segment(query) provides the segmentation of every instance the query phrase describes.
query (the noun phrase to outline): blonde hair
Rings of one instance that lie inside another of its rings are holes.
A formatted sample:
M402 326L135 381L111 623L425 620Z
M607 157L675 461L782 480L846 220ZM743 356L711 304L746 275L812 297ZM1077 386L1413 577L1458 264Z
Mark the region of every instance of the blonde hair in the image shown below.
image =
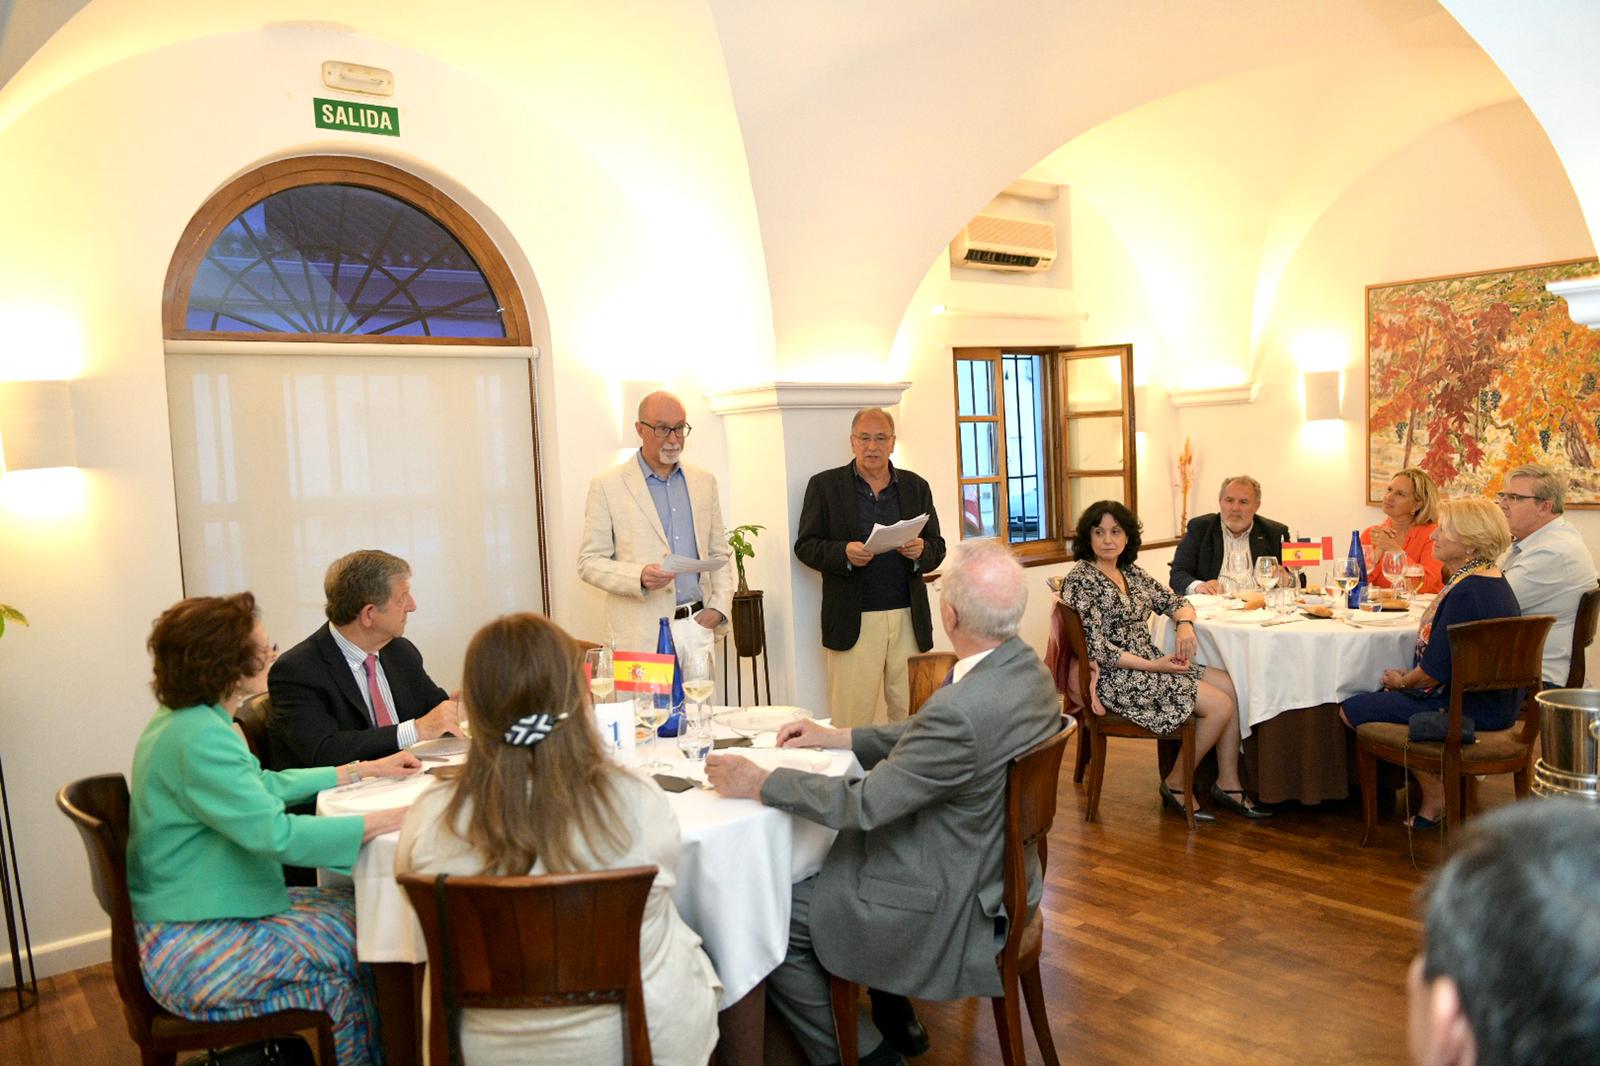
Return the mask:
M1507 519L1499 507L1483 497L1464 497L1445 501L1440 507L1439 528L1465 545L1472 557L1495 560L1510 547L1512 537Z
M578 870L572 842L582 839L594 855L620 854L629 843L619 832L618 796L613 776L619 772L605 757L593 722L579 647L567 633L542 615L523 613L499 617L478 630L467 649L463 675L463 696L473 729L471 756L462 768L438 775L454 781L455 791L443 815L445 824L454 826L464 805L471 802L465 840L488 861L484 873L494 875L526 875L540 857L550 873ZM503 739L510 724L532 712L568 715L534 746L515 746Z
M1421 468L1406 468L1396 472L1394 477L1406 477L1411 483L1413 496L1417 501L1417 508L1413 514L1413 519L1416 524L1430 524L1439 521L1440 499L1437 487L1431 477Z

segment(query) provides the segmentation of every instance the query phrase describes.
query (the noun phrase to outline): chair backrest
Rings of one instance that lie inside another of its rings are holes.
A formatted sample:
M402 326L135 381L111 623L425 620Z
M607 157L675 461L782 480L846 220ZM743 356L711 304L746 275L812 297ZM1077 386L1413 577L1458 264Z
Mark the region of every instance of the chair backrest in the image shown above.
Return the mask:
M528 1009L621 1004L624 1062L648 1066L652 1062L640 971L640 933L644 907L658 867L644 866L614 870L529 877L453 877L445 875L401 874L397 879L408 895L422 927L429 952L432 1019L428 1036L432 1063L460 1063L459 1012L463 1008Z
M1518 742L1530 746L1537 738L1539 718L1535 696L1540 689L1544 640L1555 620L1550 614L1490 619L1453 625L1448 630L1451 653L1451 680L1447 750L1459 750L1463 699L1468 692L1524 689L1524 699L1519 713L1523 726Z
M910 656L908 660L908 714L915 715L923 703L945 684L945 680L957 661L957 656L949 652L930 652Z
M127 879L126 848L129 831L130 794L127 782L121 774L108 774L77 780L63 787L57 794L57 806L76 824L85 844L95 896L111 919L111 954L114 979L122 1001L130 1036L143 1047L149 1041L152 1019L162 1011L149 994L143 981Z
M247 698L240 704L234 716L234 721L239 727L251 752L264 767L267 763L268 749L267 723L270 710L270 694L263 692Z
M1093 708L1092 680L1086 634L1081 617L1075 609L1058 600L1053 607L1056 626L1060 630L1062 646L1058 654L1070 655L1076 665L1076 671L1066 670L1057 672L1059 677L1076 678L1076 691L1063 691L1068 711L1075 707L1087 713Z
M1060 731L1011 760L1007 778L1003 860L1004 866L1003 902L1010 920L1006 947L1013 950L1026 924L1028 887L1025 863L1027 848L1035 846L1042 875L1047 865L1047 836L1055 818L1061 761L1075 722L1063 715Z
M1586 652L1596 636L1597 621L1600 617L1600 585L1584 594L1580 599L1574 622L1571 657L1568 676L1564 687L1573 688L1583 687L1586 677Z

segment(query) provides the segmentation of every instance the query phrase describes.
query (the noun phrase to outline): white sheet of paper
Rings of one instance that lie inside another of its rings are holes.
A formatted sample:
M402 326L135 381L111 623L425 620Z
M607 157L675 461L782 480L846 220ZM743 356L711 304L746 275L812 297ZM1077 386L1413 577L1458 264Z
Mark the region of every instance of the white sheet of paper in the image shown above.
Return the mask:
M698 559L676 554L669 554L663 557L661 568L667 572L676 574L709 572L722 568L727 562L726 557L713 559Z
M896 549L917 538L928 520L929 514L925 513L887 526L875 524L864 545L870 553L879 554Z

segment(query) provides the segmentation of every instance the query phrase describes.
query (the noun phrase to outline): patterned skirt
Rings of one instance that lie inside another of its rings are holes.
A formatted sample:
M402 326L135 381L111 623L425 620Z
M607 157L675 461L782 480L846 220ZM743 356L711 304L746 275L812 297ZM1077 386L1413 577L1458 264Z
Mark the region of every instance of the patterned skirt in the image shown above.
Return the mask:
M193 1021L235 1020L289 1009L322 1010L332 1017L339 1066L359 1066L382 1062L374 995L369 972L356 961L354 901L349 890L290 887L291 910L259 919L220 919L190 922L136 923L144 980L153 998L170 1012Z
M1118 668L1102 669L1095 692L1107 709L1119 713L1139 725L1158 733L1165 733L1177 728L1193 714L1199 680L1204 676L1205 667L1194 663L1186 673L1174 674Z

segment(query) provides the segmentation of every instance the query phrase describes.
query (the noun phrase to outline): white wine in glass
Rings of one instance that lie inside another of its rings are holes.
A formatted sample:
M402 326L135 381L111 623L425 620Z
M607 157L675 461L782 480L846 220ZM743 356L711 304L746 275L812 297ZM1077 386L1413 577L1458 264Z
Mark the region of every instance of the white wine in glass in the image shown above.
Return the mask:
M610 702L615 691L615 681L612 655L609 647L602 647L585 650L585 663L589 677L589 688L594 702Z
M703 705L708 702L714 692L715 684L713 654L707 649L689 655L683 659L683 689L686 699Z
M1403 570L1403 575L1408 597L1413 598L1418 594L1425 578L1425 571L1420 563L1408 561Z
M686 698L696 703L704 704L710 699L714 692L715 684L712 680L684 680L683 687Z
M1343 614L1348 608L1349 593L1360 583L1360 560L1352 557L1337 559L1333 566L1333 581L1339 591L1339 598L1333 606L1335 614Z
M659 728L667 722L671 709L666 704L670 697L664 687L657 683L647 683L638 687L635 696L635 715L637 723L649 729L649 746L645 771L653 773L662 772L670 768L655 755Z

